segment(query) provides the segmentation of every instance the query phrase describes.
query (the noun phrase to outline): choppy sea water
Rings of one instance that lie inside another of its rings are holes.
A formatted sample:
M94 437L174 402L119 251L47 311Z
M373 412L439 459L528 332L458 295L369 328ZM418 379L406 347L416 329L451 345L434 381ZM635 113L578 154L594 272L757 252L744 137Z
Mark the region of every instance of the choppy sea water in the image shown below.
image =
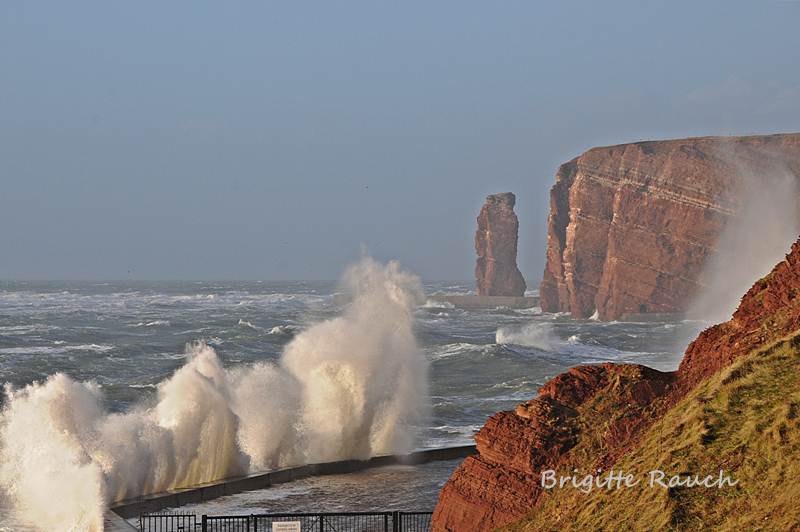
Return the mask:
M185 363L185 344L201 339L212 345L227 367L278 359L283 348L297 333L312 324L338 315L343 309L332 301L337 285L330 282L14 282L0 282L0 381L19 387L61 371L78 380L94 380L102 390L109 410L122 412L155 396L157 385ZM419 448L468 443L488 416L532 397L545 381L573 365L607 361L640 363L661 369L675 369L681 349L679 339L687 337L697 324L675 321L617 322L605 323L540 312L539 308L466 310L429 301L415 311L416 336L430 362L431 415L418 443ZM227 512L241 505L266 511L342 508L342 489L354 494L353 482L369 487L370 497L358 498L360 510L395 508L394 487L385 480L393 475L406 475L403 485L413 486L406 498L418 509L430 509L435 503L435 494L456 464L447 462L440 465L382 470L354 475L302 481L271 490L269 494L251 494L228 500ZM469 293L473 283L461 282L425 283L426 292Z

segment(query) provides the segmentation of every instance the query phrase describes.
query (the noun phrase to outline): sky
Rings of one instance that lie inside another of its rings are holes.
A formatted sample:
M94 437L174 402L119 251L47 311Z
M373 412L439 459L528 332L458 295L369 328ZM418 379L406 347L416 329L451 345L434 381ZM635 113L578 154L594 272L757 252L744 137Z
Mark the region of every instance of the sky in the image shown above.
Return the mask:
M473 278L475 218L487 194L512 190L518 197L520 267L530 287L538 286L544 262L549 191L557 166L593 146L659 138L800 131L800 2L513 2L431 1L379 2L245 2L169 1L103 2L9 1L0 3L0 279L334 279L365 250L380 260L395 259L427 280Z

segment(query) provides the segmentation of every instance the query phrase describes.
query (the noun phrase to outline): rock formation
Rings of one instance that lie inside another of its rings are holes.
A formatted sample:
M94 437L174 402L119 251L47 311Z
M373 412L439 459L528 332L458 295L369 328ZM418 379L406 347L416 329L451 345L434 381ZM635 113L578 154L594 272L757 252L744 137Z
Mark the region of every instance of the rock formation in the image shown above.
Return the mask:
M511 192L489 195L477 218L478 226L475 238L475 247L478 257L475 271L478 295L493 296L523 296L526 288L525 281L517 266L518 220L513 210L515 203L515 195Z
M491 417L476 436L478 454L466 459L443 487L433 520L432 530L465 532L489 530L525 519L525 530L548 530L571 527L603 529L626 521L631 525L659 528L650 519L666 520L660 524L681 530L687 522L698 527L697 519L718 523L731 519L747 519L738 512L715 509L715 505L742 505L750 511L758 506L758 526L767 527L771 519L800 519L792 494L777 496L751 487L746 493L760 502L711 494L705 499L677 492L642 489L629 495L606 491L591 498L574 490L552 490L544 497L539 474L546 469L587 472L615 467L654 467L664 461L673 468L701 467L685 460L687 454L705 462L715 473L719 468L736 469L751 479L782 477L787 466L778 459L799 463L800 420L798 415L800 390L800 239L785 259L746 293L731 321L706 329L689 347L677 372L665 373L641 366L607 364L574 368L544 384L536 398L518 406L514 412L501 412ZM766 445L769 461L756 457L749 461L740 454L749 445ZM770 419L762 419L751 412L772 412ZM647 500L631 512L631 500ZM751 376L759 371L769 376L760 380ZM777 510L770 506L777 499L782 507ZM748 431L748 441L735 440Z
M800 134L741 137L710 137L644 142L592 149L561 166L551 191L546 267L540 287L541 308L549 312L570 312L574 317L587 318L595 312L603 320L617 319L627 314L683 312L700 286L703 266L714 250L719 235L728 220L740 208L741 164L757 174L761 168L768 169L777 161L796 176L800 176Z

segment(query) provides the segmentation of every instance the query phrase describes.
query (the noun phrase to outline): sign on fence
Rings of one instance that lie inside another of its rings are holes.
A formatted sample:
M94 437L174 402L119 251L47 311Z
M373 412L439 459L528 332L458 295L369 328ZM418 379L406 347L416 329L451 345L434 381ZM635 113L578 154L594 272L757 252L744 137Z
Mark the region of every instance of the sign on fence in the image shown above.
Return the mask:
M282 522L274 521L272 524L272 532L301 532L301 521L286 521Z

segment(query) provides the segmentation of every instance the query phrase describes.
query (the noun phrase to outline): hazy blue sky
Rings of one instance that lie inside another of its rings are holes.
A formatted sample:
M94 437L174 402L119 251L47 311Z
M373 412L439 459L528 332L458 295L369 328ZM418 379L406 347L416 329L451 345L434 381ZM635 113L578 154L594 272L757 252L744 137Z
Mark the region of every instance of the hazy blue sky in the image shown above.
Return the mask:
M379 259L396 258L428 279L472 278L475 218L486 194L510 190L518 194L521 266L530 286L538 284L543 263L548 194L556 167L589 147L645 139L708 134L800 131L800 2L466 2L109 2L4 1L0 12L0 278L101 279L141 278L332 279L366 247Z

